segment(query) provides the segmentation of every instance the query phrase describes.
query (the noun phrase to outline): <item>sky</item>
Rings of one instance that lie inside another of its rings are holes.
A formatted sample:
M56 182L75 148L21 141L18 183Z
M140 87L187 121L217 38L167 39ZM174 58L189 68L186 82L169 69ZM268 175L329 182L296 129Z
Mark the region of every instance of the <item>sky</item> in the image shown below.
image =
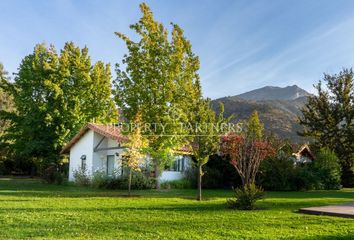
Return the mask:
M178 24L185 32L185 36L191 41L194 51L200 58L201 65L200 74L204 95L213 99L225 96L230 96L266 86L281 86L296 85L310 92L314 92L313 85L321 79L324 73L335 74L344 67L351 68L354 63L354 1L348 0L229 0L161 0L159 1L146 1L154 13L155 19L168 27L171 22ZM113 32L121 32L134 37L133 31L128 26L138 21L141 16L138 5L142 1L95 0L0 0L0 61L10 73L16 72L22 58L31 53L37 43L53 44L57 50L62 48L66 41L72 41L80 47L87 46L93 61L101 60L113 64L120 63L127 50L123 42L115 36Z

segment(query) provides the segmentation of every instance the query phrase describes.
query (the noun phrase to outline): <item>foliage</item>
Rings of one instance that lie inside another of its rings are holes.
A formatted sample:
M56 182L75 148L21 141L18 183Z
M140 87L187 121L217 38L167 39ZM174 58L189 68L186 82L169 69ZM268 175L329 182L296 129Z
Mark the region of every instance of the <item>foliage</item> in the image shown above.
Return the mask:
M51 166L47 167L44 171L42 175L42 179L46 182L50 184L59 184L57 185L63 184L65 178L63 174L63 173L60 172L58 166L57 166L53 164Z
M80 49L72 43L66 43L59 55L53 46L47 47L43 44L36 45L32 54L27 55L22 61L15 76L14 83L2 81L2 89L13 98L16 111L1 111L0 117L11 123L2 137L2 141L10 143L11 150L21 158L31 159L43 170L52 163L60 162L59 153L65 143L85 124L94 119L98 122L106 123L115 120L117 116L114 103L111 98L110 67L101 62L92 64L86 48Z
M13 112L14 110L14 105L12 97L6 92L4 91L3 86L6 84L10 84L9 80L8 73L4 68L2 64L0 62L0 111L6 111ZM0 165L4 165L3 161L8 161L10 160L9 156L10 156L8 147L9 143L8 142L1 139L2 135L4 134L10 123L6 120L0 116Z
M260 164L264 159L273 155L275 151L269 142L265 140L257 138L260 136L258 131L261 127L259 121L255 121L255 117L257 117L257 114L253 114L246 123L247 127L243 133L239 134L232 132L222 137L220 151L222 155L230 160L230 164L234 166L241 178L243 186L249 185L255 183L256 176L258 172Z
M318 175L320 180L323 185L324 189L337 189L341 188L340 182L341 176L340 165L339 160L335 153L330 150L326 148L322 148L317 154L316 152L316 158L313 163L313 171Z
M316 159L310 163L302 163L294 164L294 161L291 156L281 151L274 157L269 158L262 162L258 179L259 184L267 190L286 191L311 190L332 189L338 189L341 187L340 182L340 167L338 159L334 153L327 149L321 149L316 154Z
M341 161L342 173L342 184L347 187L354 187L354 174L353 170L354 162L354 137L354 83L353 78L354 74L352 69L344 69L338 74L331 75L325 74L323 80L318 83L315 87L317 91L316 95L310 96L308 102L302 110L302 115L300 118L300 122L305 128L301 134L305 136L310 136L316 139L317 143L322 147L327 147L335 152ZM324 81L325 86L321 85Z
M98 170L93 173L91 181L91 185L93 188L102 189L106 188L107 185L110 180L110 178L111 177L107 176L106 172L99 170Z
M224 120L223 115L224 109L222 104L220 104L220 111L218 115L212 110L209 99L204 99L201 97L199 99L191 110L189 122L193 127L189 133L191 137L190 140L190 144L194 158L195 158L198 169L198 194L197 199L200 200L202 199L202 178L204 174L203 170L203 166L208 162L209 156L217 153L219 147L220 141L220 136L223 132L222 126L229 121L229 118ZM196 132L197 129L196 126L200 126L202 132Z
M264 127L263 123L260 122L257 111L254 111L249 118L245 125L245 129L247 137L251 139L258 140L262 139L264 134Z
M165 181L161 183L161 188L164 189L188 189L192 188L191 182L187 179L181 179L179 180Z
M145 157L143 151L146 144L141 134L141 117L140 113L138 113L134 120L134 128L130 130L129 138L129 142L125 151L125 153L123 157L123 164L129 169L128 182L128 189L129 195L131 194L131 190L132 172L135 171L139 172L141 171L140 166L142 165L142 161Z
M115 34L126 43L128 50L128 54L124 56L123 63L125 67L121 68L117 65L117 78L115 82L115 100L122 110L124 116L129 122L133 122L137 113L141 113L141 120L143 124L150 124L157 127L143 130L142 133L148 139L149 145L149 154L152 158L155 169L155 173L158 177L160 172L166 164L170 161L169 157L175 148L182 145L184 140L181 131L180 123L186 120L186 113L196 91L194 89L200 87L197 71L199 68L199 61L192 51L190 42L183 35L183 31L177 24L172 24L172 32L170 37L166 28L160 23L154 20L153 14L147 4L141 3L140 8L143 14L138 23L131 25L130 28L136 32L139 40L135 42L125 35L121 33Z
M235 175L235 170L233 166L228 162L223 160L219 155L215 154L210 156L208 162L204 165L203 170L204 176L203 174L202 189L230 189L233 187L237 187L241 185L241 180L237 173ZM184 177L189 181L192 188L198 188L198 170L194 165L184 171Z
M82 167L78 168L80 169L74 170L73 175L75 184L79 186L86 186L90 185L91 181L90 176L89 178L88 169L87 171L86 167Z
M91 186L94 188L105 189L112 189L110 190L119 189L127 189L129 184L129 176L128 174L118 175L107 176L105 172L100 171L96 171L93 175L91 182ZM144 173L140 172L132 172L131 181L131 188L138 190L149 189L155 188L154 187L155 181L152 179L146 176Z
M293 159L291 159L289 155L282 151L279 151L276 156L268 158L261 163L260 169L258 177L259 183L261 186L267 190L286 191L295 190L294 182L295 176L295 168Z
M263 189L258 187L253 183L252 184L243 186L239 188L234 189L235 197L237 199L228 199L227 201L227 205L231 208L243 210L254 210L256 206L255 205L256 201L260 200L260 199L264 198L265 195Z

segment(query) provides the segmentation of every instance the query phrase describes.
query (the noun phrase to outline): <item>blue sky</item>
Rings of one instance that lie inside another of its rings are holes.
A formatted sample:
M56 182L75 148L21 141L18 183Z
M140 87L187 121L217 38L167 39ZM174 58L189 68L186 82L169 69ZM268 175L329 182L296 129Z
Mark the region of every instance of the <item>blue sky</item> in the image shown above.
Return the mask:
M192 43L194 51L200 57L201 63L200 72L204 95L213 98L237 94L267 85L278 86L297 85L312 92L312 85L322 77L323 72L336 73L343 67L352 67L354 63L354 1L348 0L259 0L217 0L162 0L158 1L146 1L152 9L157 20L167 25L171 22L179 24L185 31L185 35ZM68 41L73 41L81 47L88 46L93 60L101 60L114 64L121 61L123 55L126 51L125 44L112 33L117 31L132 35L129 25L136 22L141 15L138 6L141 1L95 0L32 0L0 0L0 60L9 72L15 72L22 58L31 53L35 44L42 42L55 45L58 50Z

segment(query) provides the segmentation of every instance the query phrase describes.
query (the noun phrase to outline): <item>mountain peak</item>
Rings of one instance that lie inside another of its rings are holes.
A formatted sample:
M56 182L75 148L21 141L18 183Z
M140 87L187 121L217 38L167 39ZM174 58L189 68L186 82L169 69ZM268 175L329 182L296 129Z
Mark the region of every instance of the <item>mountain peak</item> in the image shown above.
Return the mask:
M291 85L293 86L281 87L271 86L267 86L247 92L236 96L237 97L247 100L257 100L255 101L262 100L293 100L302 97L310 96L311 94L296 85Z

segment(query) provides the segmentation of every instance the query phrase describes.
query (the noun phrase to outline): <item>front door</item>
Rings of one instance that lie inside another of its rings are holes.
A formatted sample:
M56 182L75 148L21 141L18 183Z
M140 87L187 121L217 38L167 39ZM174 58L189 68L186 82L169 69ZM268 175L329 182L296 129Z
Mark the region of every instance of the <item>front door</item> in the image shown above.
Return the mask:
M107 175L111 176L112 174L113 176L114 170L114 166L115 156L113 155L108 155L107 158Z

